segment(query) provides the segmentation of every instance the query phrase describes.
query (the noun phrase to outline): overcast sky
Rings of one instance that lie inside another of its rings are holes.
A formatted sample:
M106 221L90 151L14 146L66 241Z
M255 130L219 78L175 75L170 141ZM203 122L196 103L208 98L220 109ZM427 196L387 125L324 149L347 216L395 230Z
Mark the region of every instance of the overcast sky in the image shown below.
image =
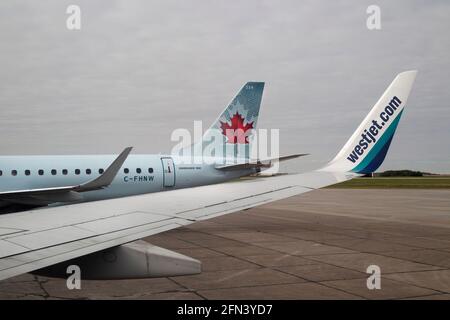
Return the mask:
M397 73L411 69L419 69L416 82L382 170L406 168L437 172L450 172L450 118L449 95L450 73L450 1L260 1L199 0L167 1L112 1L108 0L66 1L22 1L2 0L0 4L0 135L1 154L93 154L116 153L126 146L134 146L136 153L169 152L174 144L169 137L175 128L193 129L193 120L203 120L206 127L213 121L244 83L250 80L266 82L259 122L259 128L280 128L281 153L308 152L311 156L294 161L293 166L300 171L320 167L337 153ZM66 27L66 7L74 3L81 7L82 30L70 32ZM366 28L366 9L372 3L381 7L381 30L371 31Z

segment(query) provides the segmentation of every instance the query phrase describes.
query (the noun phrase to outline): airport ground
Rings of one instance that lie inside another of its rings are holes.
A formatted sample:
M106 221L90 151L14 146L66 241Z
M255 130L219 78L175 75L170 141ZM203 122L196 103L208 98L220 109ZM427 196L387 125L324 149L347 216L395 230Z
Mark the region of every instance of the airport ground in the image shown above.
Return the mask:
M41 277L26 274L0 282L0 299L229 299L450 299L450 188L432 188L426 180L420 180L428 186L416 187L399 187L400 181L393 181L398 187L357 188L351 185L319 190L263 206L198 223L147 238L148 242L200 259L203 264L203 273L196 275L165 278L111 281L82 281L82 290L67 290L65 280ZM370 265L378 265L381 269L381 290L368 290L366 283L367 277L366 268Z
M330 188L346 188L369 189L391 188L400 189L450 189L450 176L428 176L426 177L385 177L365 178L353 179L340 184L329 187Z

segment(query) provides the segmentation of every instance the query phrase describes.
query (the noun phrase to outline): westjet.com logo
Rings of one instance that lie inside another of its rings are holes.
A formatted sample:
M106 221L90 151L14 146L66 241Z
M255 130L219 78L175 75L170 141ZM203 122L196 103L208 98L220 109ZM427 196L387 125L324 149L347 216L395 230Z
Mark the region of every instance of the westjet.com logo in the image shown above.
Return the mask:
M399 108L402 102L397 96L394 96L388 104L380 114L378 120L372 120L372 124L369 128L365 129L361 135L361 139L347 158L350 162L355 163L361 157L373 142L374 144L377 140L377 136L381 133L384 126L388 124L390 120L394 118L393 116Z

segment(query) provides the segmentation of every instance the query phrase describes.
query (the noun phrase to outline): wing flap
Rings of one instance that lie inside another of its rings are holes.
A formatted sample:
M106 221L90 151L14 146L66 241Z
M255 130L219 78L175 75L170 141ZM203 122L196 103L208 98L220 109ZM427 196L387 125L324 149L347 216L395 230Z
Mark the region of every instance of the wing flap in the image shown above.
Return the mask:
M70 242L82 239L91 237L95 235L93 232L81 229L74 226L65 226L60 228L35 232L23 235L13 236L5 238L10 242L32 250L40 249L40 248L52 246L67 242Z
M127 214L113 217L105 219L97 220L76 225L77 227L94 232L97 234L103 234L118 231L149 224L156 222L159 222L171 219L171 217L154 214L143 212L134 212Z
M210 219L215 217L234 212L247 209L267 203L295 195L310 191L310 189L297 186L291 186L293 187L282 188L265 193L224 203L211 206L199 209L192 212L181 214L181 216L198 221Z
M15 255L29 251L29 249L21 246L4 240L0 240L0 256L3 257L8 256Z

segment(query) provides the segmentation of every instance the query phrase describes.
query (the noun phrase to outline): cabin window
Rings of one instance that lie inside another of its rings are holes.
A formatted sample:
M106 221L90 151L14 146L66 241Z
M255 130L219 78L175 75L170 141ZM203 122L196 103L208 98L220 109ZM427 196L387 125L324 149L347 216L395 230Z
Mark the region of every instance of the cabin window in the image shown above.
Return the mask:
M38 174L42 176L43 174L44 176L44 170L43 169L39 169L38 172Z
M62 172L63 175L67 175L68 174L68 170L67 169L63 169Z
M1 169L0 171L0 175L1 177L3 173Z
M12 170L11 173L14 177L15 176L17 175L17 170Z
M81 169L75 169L75 174L78 175L79 175L81 171L79 170Z
M86 174L90 175L91 173L91 169L86 169Z
M129 173L129 169L128 168L124 168L124 173L127 174Z
M51 172L52 175L56 175L57 174L57 170L56 169L52 169Z
M153 173L153 168L148 168L148 172L151 173Z
M104 173L104 169L102 168L101 168L98 170L99 174L103 174Z
M25 170L25 175L28 176L30 175L30 170L26 169L28 170Z
M141 173L141 168L136 168L136 173L139 174Z

